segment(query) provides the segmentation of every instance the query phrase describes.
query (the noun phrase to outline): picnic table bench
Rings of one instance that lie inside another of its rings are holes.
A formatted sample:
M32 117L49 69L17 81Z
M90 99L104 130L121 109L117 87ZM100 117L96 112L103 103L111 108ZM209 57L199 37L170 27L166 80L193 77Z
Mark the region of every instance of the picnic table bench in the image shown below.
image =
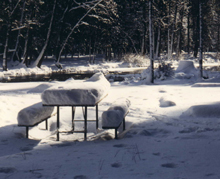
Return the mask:
M118 139L118 135L117 133L119 128L123 123L123 132L125 129L125 118L129 111L130 103L131 102L127 99L121 98L122 99L118 99L114 102L112 104L108 109L108 110L103 112L102 115L102 128L105 129L115 129L115 139Z
M34 104L23 109L19 111L18 116L17 115L18 126L22 127L26 127L26 138L30 137L29 136L29 128L37 125L44 121L45 121L45 125L46 131L48 128L48 119L54 115L56 114L54 112L53 114L54 108L55 107L44 107L41 102L38 103Z

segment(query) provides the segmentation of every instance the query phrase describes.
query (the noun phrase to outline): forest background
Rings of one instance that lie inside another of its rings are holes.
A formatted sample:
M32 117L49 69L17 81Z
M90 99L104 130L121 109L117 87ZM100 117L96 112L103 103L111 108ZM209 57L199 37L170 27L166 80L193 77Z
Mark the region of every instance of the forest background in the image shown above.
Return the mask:
M9 63L13 65L23 64L28 67L40 67L44 59L51 55L55 58L56 67L63 67L59 63L62 55L76 55L85 54L90 55L90 63L94 63L94 56L98 54L105 54L105 60L118 59L129 53L147 56L152 60L161 59L161 54L167 59L178 58L183 51L193 54L196 59L199 53L201 60L203 51L216 52L218 59L219 49L220 1L216 0L88 0L64 0L60 1L56 0L4 0L0 2L0 62L5 72L9 67Z

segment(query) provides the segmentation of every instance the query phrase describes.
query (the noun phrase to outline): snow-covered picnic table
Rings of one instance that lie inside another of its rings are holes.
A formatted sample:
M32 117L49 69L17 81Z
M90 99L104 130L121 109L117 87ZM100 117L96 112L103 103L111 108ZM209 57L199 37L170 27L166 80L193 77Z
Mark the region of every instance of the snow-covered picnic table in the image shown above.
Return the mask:
M44 91L41 96L43 106L53 106L57 107L57 140L59 140L60 110L60 106L68 106L72 107L72 125L74 128L74 119L75 109L76 107L80 107L84 108L84 115L83 113L84 121L84 138L86 141L87 137L87 107L96 107L96 128L98 128L98 106L99 102L103 100L108 94L108 92L110 88L110 84L105 77L101 72L94 74L92 77L85 81L81 81L79 82L74 80L70 80L65 83L61 85L61 84L56 85L49 88Z

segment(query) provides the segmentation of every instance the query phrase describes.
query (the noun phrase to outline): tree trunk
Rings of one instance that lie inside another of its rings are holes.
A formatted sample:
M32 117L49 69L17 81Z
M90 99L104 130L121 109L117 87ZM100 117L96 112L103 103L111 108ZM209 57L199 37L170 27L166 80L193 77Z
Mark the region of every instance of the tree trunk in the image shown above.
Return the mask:
M171 58L171 44L170 29L170 18L171 12L170 14L171 9L170 11L171 7L170 8L171 4L171 0L169 0L168 15L168 33L167 46L168 56L168 60L172 59Z
M174 15L174 19L172 27L171 41L170 47L171 57L172 59L173 50L174 36L174 31L176 23L177 11L177 0L176 0L175 11Z
M143 29L144 27L143 31L144 29L142 40L142 44L141 51L142 55L145 55L146 53L146 33L147 25L145 21L146 21L146 4L144 0L143 4L144 2L143 7L143 27L144 25Z
M189 48L190 44L190 16L188 11L187 22L187 51L189 55L190 51L190 46Z
M8 52L8 48L9 34L10 28L9 30L10 26L9 24L8 27L6 36L6 40L4 48L3 59L3 71L7 71L7 62Z
M219 58L219 48L220 36L220 32L219 34L220 27L219 29L220 24L217 24L218 28L217 26L218 33L217 31L217 53L216 57ZM218 13L218 23L220 22L219 19L220 21L220 16Z
M80 23L93 9L103 1L104 0L99 0L96 4L89 9L84 15L85 16L82 16L78 22L76 24L71 30L64 42L59 52L59 55L57 60L57 64L59 64L61 57L63 51L70 37L74 31L80 24Z
M158 28L158 32L157 36L158 34L157 39L157 44L156 48L155 59L158 59L159 55L160 44L161 40L160 41L161 37L161 34L160 36L161 30L159 26Z
M153 32L152 25L152 0L149 0L149 36L150 40L149 38L150 44L150 68L151 78L150 82L153 83L154 83L154 62L153 60L154 56L153 58L154 53L153 44L153 34L152 30Z
M26 66L28 66L27 59L27 53L28 45L29 31L30 31L29 28L30 27L28 27L25 38L24 48L22 58L21 56L22 60L22 64L26 64Z
M177 51L176 49L177 53L177 57L179 57L181 52L181 37L182 31L183 25L182 27L183 22L183 18L184 10L183 8L180 12L180 26L177 28L179 28L178 31L177 46ZM189 50L188 53L189 55Z
M54 14L56 6L56 4L57 0L54 0L53 10L52 13L49 26L47 35L45 44L44 45L40 53L35 61L32 65L32 67L36 67L36 66L40 68L44 55L45 51L46 51L50 36L52 28L53 18L54 20Z
M203 78L203 41L202 32L203 34L202 27L203 18L202 14L203 16L202 11L202 4L201 0L199 2L199 14L200 30L200 47L199 54L200 52L199 59L199 65L200 73L200 77Z
M21 29L19 28L17 36L16 44L14 50L14 51L11 57L11 62L13 62L14 61L14 57L17 52L20 38L21 33ZM23 22L23 18L25 9L26 0L24 0L21 14L20 22L20 26L21 26ZM18 60L20 61L19 57Z
M200 36L199 38L200 29L199 31L200 27L200 19L199 15L200 11L199 8L200 4L200 0L199 0L197 5L196 8L197 6L196 10L193 10L197 12L195 13L198 14L194 19L193 26L194 27L193 30L193 40L194 44L193 53L195 54L193 54L195 58L197 58L199 46L200 46L199 41Z
M3 66L2 64L3 68L3 71L7 71L7 68L8 64L7 66L8 54L9 38L11 30L11 22L12 8L12 4L11 6L12 1L10 0L9 2L9 6L8 19L7 26L6 39L4 48L3 57Z
M91 37L90 35L89 44L89 63L91 64L92 63L91 50L92 46L91 48Z

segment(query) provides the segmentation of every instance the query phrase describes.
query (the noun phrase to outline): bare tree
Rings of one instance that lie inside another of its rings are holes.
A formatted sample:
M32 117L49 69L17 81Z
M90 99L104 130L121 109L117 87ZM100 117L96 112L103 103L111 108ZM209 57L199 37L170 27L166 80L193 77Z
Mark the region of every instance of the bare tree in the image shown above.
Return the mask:
M56 65L57 65L57 66L62 68L59 63L61 58L61 55L65 47L66 46L69 39L72 34L77 27L80 26L80 25L82 21L94 8L100 4L103 0L100 0L97 2L91 7L90 8L79 20L74 26L71 30L67 37L66 38L59 52L59 53Z
M199 20L200 24L199 22L200 27L199 31L200 37L200 43L199 58L199 62L200 76L202 79L203 75L203 39L202 35L203 31L202 26L203 17L202 10L202 4L201 0L199 0Z
M40 53L37 58L32 65L32 67L36 67L36 66L40 68L44 55L45 52L48 45L49 40L51 33L53 20L54 18L54 14L56 6L56 4L57 0L54 0L54 3L51 17L49 26L46 39L45 43Z
M150 74L151 78L151 83L154 83L154 56L153 41L153 35L152 20L152 0L149 0L149 35L150 41L149 39L150 43L150 70L151 76Z
M18 28L18 31L17 38L15 46L14 51L11 57L11 63L14 59L15 54L17 54L18 47L21 34L21 28ZM21 26L23 22L24 13L25 9L26 0L24 0L23 5L21 10L22 12L21 11L21 16L19 24ZM17 58L19 58L18 56Z

